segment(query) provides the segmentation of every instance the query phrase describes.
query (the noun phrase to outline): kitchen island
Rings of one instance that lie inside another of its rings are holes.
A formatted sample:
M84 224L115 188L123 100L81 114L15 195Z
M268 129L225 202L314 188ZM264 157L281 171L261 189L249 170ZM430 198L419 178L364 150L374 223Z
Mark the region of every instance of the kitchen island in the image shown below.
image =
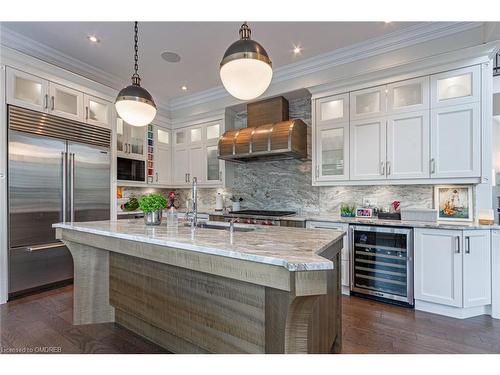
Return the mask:
M120 220L95 222L55 224L57 238L63 241L70 250L74 261L74 324L115 322L141 335L175 353L335 353L341 350L340 253L344 232L258 226L236 226L234 233L219 227L191 229L181 223L177 229L170 229L165 226L147 227L142 220Z

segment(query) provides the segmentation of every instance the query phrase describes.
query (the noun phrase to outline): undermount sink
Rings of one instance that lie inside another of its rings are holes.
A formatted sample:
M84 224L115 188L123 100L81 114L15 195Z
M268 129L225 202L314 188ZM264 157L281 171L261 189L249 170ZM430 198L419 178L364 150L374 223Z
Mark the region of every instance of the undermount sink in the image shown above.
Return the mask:
M225 230L229 231L229 226L227 225L216 224L203 222L198 222L197 225L198 228L210 229ZM238 226L234 226L234 232L248 232L253 231L256 229L254 228L242 227ZM192 224L188 223L183 224L188 227Z

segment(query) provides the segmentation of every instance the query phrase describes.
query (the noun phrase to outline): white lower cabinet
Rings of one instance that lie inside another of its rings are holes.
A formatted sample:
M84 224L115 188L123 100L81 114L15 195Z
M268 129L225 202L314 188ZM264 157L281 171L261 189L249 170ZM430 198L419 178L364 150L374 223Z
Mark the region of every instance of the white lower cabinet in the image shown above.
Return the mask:
M306 221L306 228L311 229L315 229L332 230L343 231L347 233L343 238L343 246L341 250L341 276L342 290L343 294L349 294L350 286L350 271L349 241L349 237L347 234L349 230L349 225L345 223L332 222L312 221Z
M491 303L491 253L490 230L457 230L427 229L415 228L414 233L415 239L414 270L415 300L439 304L459 308L467 308L487 305Z

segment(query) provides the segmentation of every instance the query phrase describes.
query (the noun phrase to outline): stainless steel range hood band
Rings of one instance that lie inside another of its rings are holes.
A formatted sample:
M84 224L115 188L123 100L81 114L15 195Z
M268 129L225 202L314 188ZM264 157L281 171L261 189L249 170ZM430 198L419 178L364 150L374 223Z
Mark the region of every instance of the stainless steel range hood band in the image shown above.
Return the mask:
M75 121L44 113L18 107L9 105L8 108L9 124L9 128L13 130L56 138L69 140L81 143L109 148L111 141L111 131L108 129Z

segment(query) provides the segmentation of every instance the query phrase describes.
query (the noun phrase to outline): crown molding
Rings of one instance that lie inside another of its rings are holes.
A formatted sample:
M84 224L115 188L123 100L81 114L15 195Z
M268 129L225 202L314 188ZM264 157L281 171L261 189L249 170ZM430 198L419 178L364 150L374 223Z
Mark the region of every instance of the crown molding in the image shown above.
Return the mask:
M478 22L426 22L395 31L382 36L373 38L323 54L315 56L284 66L275 69L271 85L325 70L340 65L371 57L458 33L481 27L485 24ZM33 40L11 30L2 25L0 37L1 44L25 54L29 55L118 90L123 86L123 79L65 54L55 49ZM186 96L174 98L167 102L156 101L159 109L169 117L173 111L190 107L213 101L231 97L221 85L210 89ZM235 99L233 105L244 102Z
M117 91L121 89L127 80L89 64L74 58L58 50L27 37L8 28L4 25L0 25L0 44L3 46L24 54L51 64L75 74L82 76ZM158 107L162 112L168 115L170 114L170 109L169 104L161 101L155 100Z
M331 68L335 66L352 62L369 57L382 54L447 36L483 26L483 23L473 22L426 22L387 34L383 36L373 38L330 52L305 59L298 62L274 69L271 85ZM171 99L170 104L170 110L174 111L231 96L226 91L222 85L190 95ZM243 101L235 101L235 104Z

